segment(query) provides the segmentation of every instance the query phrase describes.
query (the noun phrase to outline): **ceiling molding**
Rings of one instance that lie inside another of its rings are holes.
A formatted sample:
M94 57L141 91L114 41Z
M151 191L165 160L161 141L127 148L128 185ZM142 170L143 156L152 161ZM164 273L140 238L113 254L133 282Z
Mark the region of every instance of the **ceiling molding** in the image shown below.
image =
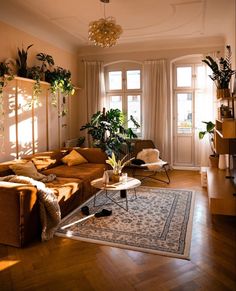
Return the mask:
M138 43L137 50L142 49L146 46L147 42L149 46L154 47L151 43L155 43L164 47L166 43L181 42L184 38L189 43L202 37L209 38L219 37L232 38L232 34L236 32L231 27L234 19L235 22L235 0L167 0L150 0L146 1L140 0L113 0L108 4L106 4L106 14L114 16L123 29L123 33L118 41L117 50L133 47L133 50ZM57 0L57 6L54 1L42 0L38 1L32 0L5 0L1 2L0 16L0 20L25 32L59 47L72 52L87 50L92 51L98 51L88 39L88 26L91 21L103 17L103 10L104 4L97 0L86 0L82 1L74 0ZM111 52L114 48L110 48ZM199 45L196 40L196 45Z

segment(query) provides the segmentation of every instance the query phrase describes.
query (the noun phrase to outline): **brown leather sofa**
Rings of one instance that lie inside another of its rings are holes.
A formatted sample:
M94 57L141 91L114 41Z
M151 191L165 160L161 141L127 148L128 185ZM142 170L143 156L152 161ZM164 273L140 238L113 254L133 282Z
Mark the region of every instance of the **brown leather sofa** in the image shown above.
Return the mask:
M83 203L95 193L96 189L91 187L90 182L94 179L102 177L106 164L106 154L99 149L93 148L75 148L89 162L84 164L69 166L61 162L61 158L70 152L73 149L64 149L64 150L39 153L29 156L23 157L23 159L32 160L40 172L46 175L55 174L57 178L53 182L45 183L47 187L52 188L58 199L61 211L62 218ZM22 247L35 240L40 238L41 228L39 210L39 203L37 197L37 190L35 186L0 181L0 243L18 247ZM14 174L9 167L14 161L0 163L0 177ZM46 169L42 163L46 161ZM49 161L53 161L53 163L47 163Z

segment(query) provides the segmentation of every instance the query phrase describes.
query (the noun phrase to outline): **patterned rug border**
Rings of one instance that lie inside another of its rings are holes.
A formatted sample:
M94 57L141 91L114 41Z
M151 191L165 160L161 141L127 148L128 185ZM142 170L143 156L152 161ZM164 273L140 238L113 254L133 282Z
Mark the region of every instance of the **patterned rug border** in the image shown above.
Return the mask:
M193 220L195 203L195 199L196 191L187 189L169 188L163 188L147 186L141 186L136 189L142 188L143 189L151 189L181 191L190 191L192 194L191 206L189 214L189 218L187 226L186 234L185 239L185 247L184 254L180 254L155 250L144 248L132 246L116 243L104 241L93 239L85 238L71 235L67 235L62 233L56 232L55 234L56 236L86 242L93 243L105 246L115 247L124 249L129 250L136 251L153 254L183 259L190 260L190 252L192 233ZM91 198L86 201L61 220L61 224L90 201L95 197L93 195ZM104 190L99 190L97 194L103 191ZM59 225L58 230L60 227Z

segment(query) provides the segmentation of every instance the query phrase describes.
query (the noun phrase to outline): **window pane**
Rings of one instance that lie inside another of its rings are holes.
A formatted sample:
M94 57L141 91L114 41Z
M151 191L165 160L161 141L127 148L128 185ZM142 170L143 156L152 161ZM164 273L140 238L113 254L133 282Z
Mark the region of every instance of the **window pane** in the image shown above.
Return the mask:
M205 84L207 76L206 73L205 67L203 66L197 66L196 69L196 88L205 88Z
M192 73L192 67L177 67L177 87L191 87Z
M121 90L122 88L122 72L120 71L111 71L113 72L109 72L109 90Z
M192 133L192 94L190 93L178 93L177 96L177 110L178 116L177 129L177 133Z
M140 89L140 70L130 70L126 72L127 76L127 89Z
M140 124L141 124L141 110L140 95L129 95L128 98L128 119L130 119L130 115L132 115L136 121ZM128 123L128 127L130 128L134 128L134 126L133 122L129 120ZM133 130L137 133L139 133L141 132L140 128Z
M110 109L118 109L122 111L122 97L120 96L110 96L110 103L109 101L110 105Z

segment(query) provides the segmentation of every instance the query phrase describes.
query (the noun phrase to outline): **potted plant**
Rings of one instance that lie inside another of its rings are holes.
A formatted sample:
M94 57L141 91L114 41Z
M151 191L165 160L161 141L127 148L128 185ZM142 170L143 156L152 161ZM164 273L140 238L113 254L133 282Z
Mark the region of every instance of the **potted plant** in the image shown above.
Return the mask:
M40 70L41 70L42 78L42 80L45 80L45 72L47 71L51 71L53 66L55 65L54 60L52 56L44 53L38 53L36 56L37 59L42 62Z
M27 64L28 50L34 45L32 44L28 46L26 50L23 49L23 47L21 51L18 47L18 58L16 59L16 63L18 67L18 76L23 77L27 77Z
M200 131L199 134L199 139L203 139L206 135L208 135L209 141L210 146L212 153L209 157L210 161L210 165L213 167L218 167L219 160L219 156L216 152L214 148L214 132L215 124L210 121L206 122L207 121L202 121L206 126L206 130L204 131Z
M49 82L51 86L52 100L52 105L57 106L57 97L56 95L58 91L65 95L66 96L73 95L75 91L75 89L71 81L71 72L68 70L64 69L60 67L56 67L53 71L47 70L45 73L45 81Z
M93 146L101 148L102 150L106 152L108 156L111 156L113 151L118 157L121 152L122 154L121 144L126 143L129 147L129 142L125 137L132 138L136 138L137 136L131 128L125 128L123 124L124 124L124 114L118 109L111 109L106 112L104 107L103 112L99 111L93 115L90 122L83 126L82 126L80 130L88 130L88 134L92 136L93 142ZM139 127L139 125L131 115L131 120L133 121L135 128Z
M231 97L229 86L231 78L236 72L236 70L232 70L231 67L231 57L232 55L231 48L228 44L226 47L226 54L225 58L221 57L219 60L215 60L210 56L206 56L206 58L202 61L210 67L213 73L209 77L214 81L217 88L217 98L224 98Z
M134 158L134 157L128 160L126 160L126 159L128 155L125 155L121 160L117 160L115 155L113 151L110 158L109 156L107 161L106 159L106 163L110 165L111 166L113 170L112 181L117 182L121 181L120 180L121 173L123 168L131 162Z

